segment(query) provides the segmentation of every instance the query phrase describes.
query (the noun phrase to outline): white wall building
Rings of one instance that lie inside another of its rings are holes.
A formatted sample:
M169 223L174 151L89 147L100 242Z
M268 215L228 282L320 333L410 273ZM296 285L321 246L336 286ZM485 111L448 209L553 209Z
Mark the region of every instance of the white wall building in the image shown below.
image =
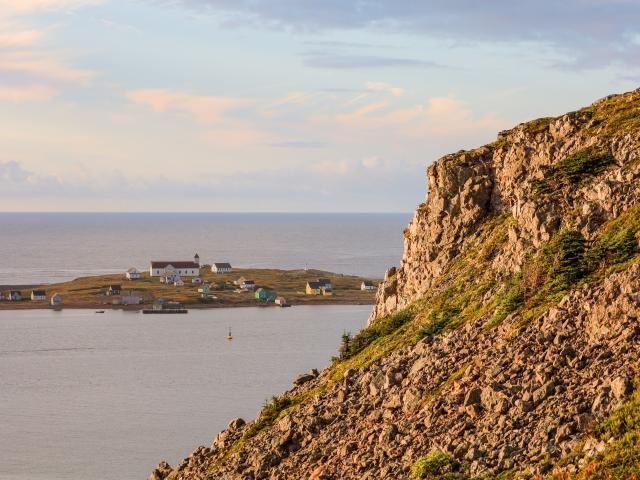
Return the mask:
M200 272L200 262L199 255L196 254L193 261L152 261L150 265L150 275L153 277L160 277L165 276L168 271L180 276L192 277L199 276Z
M367 281L363 281L361 284L361 290L366 291L372 290L376 290L378 288L377 287L373 282Z
M212 272L220 274L231 273L232 271L232 267L230 263L214 263L211 268Z
M128 270L127 271L125 275L128 280L136 280L141 278L141 273L135 268L133 267Z

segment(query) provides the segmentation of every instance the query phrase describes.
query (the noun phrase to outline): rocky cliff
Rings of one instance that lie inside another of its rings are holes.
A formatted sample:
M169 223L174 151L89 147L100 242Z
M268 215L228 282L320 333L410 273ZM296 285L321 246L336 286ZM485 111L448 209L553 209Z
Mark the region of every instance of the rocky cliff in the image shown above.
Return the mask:
M174 469L163 463L151 475L151 479L310 479L521 478L550 475L560 478L629 478L640 473L640 394L634 390L640 370L640 248L640 92L607 97L579 111L526 123L500 133L495 143L470 151L461 151L438 160L428 169L429 193L406 230L404 254L400 266L387 271L367 328L342 344L339 358L322 371L302 375L289 391L276 398L251 423L236 419L206 447L201 447Z

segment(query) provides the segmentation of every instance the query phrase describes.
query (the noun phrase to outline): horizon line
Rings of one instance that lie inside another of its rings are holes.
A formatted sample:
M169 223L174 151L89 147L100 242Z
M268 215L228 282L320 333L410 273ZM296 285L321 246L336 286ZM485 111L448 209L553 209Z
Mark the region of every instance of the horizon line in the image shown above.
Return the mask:
M0 215L3 214L302 214L306 215L323 214L341 215L358 214L412 214L414 211L169 211L98 211L46 211L27 210L23 211L0 211Z

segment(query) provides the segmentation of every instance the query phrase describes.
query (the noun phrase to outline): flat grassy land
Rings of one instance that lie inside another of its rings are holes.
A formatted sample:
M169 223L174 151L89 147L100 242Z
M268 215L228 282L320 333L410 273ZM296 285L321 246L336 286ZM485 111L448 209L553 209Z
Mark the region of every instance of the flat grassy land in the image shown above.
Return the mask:
M141 293L147 306L159 298L181 302L190 307L220 307L264 305L265 301L255 300L253 292L236 292L240 288L232 283L240 277L256 282L257 288L264 287L276 291L277 295L285 297L288 303L293 305L308 304L373 304L375 297L375 291L361 291L360 287L362 280L369 280L378 284L379 280L315 270L243 269L236 269L230 274L216 274L205 268L201 269L201 278L210 282L211 294L218 298L204 301L197 289L202 285L191 284L191 277L184 277L185 286L177 287L160 283L158 276L151 278L148 273L143 273L141 279L130 281L125 278L124 274L104 275L78 278L68 282L46 285L37 288L46 291L48 300L55 292L63 296L63 307L86 308L102 308L111 306L113 300L119 298L106 296L107 287L112 284L120 284L124 295L130 290ZM333 284L333 296L314 296L305 294L305 283L319 278L329 278ZM0 309L45 308L49 307L49 301L30 301L31 289L21 289L25 300L18 302L0 301Z

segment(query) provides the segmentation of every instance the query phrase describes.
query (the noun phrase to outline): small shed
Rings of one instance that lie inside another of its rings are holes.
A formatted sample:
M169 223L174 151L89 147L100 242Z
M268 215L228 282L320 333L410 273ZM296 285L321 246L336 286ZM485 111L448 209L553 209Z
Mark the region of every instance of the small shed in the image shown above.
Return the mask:
M255 290L256 286L256 284L254 280L250 280L244 279L240 285L241 288L245 290Z
M113 284L109 286L107 290L107 295L112 296L121 294L121 285L117 284Z

